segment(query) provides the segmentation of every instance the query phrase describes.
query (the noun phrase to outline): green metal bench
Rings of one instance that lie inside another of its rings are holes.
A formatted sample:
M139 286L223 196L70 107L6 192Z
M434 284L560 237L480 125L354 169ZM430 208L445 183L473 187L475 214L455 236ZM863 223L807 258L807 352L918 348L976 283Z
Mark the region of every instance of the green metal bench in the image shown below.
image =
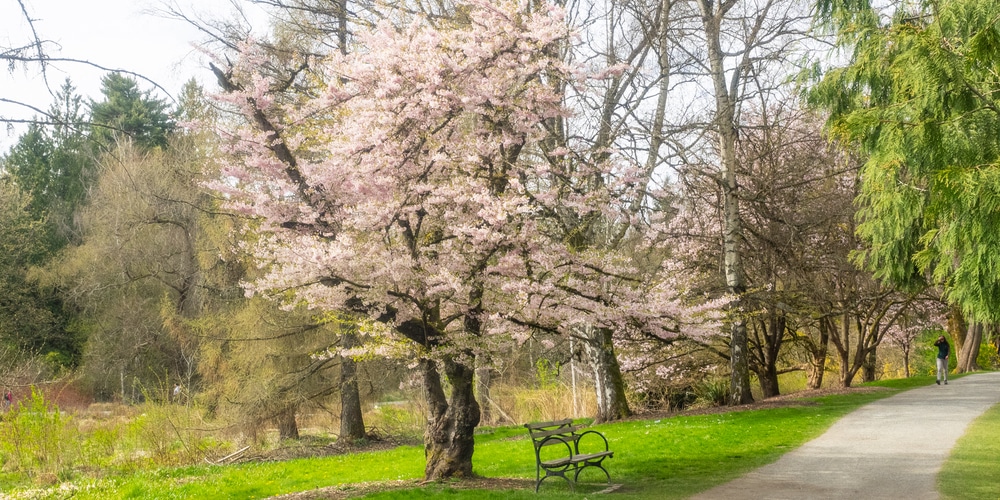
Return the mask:
M579 431L584 427L573 425L572 418L557 421L530 423L525 425L529 432L534 446L536 462L536 494L545 478L556 476L561 477L569 483L571 490L575 490L575 485L582 470L589 467L596 467L605 473L609 485L611 482L610 475L601 462L613 456L613 451L609 450L608 442L604 435L594 430ZM580 445L585 436L588 436L586 447ZM570 472L574 473L572 480L567 476Z

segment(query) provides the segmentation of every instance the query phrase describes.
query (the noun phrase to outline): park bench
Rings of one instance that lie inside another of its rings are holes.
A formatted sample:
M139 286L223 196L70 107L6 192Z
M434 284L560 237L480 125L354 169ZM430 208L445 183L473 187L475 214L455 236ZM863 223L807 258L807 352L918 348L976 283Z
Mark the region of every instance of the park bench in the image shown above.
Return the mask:
M594 430L581 431L582 426L574 426L571 418L557 421L543 422L525 424L533 442L536 461L536 494L544 478L555 476L561 477L569 483L571 490L575 490L575 485L582 470L588 467L595 467L604 472L610 485L610 475L603 465L603 460L613 456L613 451L609 450L608 442L604 435ZM581 446L584 436L589 436L586 446ZM569 471L573 473L572 481L568 476ZM592 436L600 437L599 441Z

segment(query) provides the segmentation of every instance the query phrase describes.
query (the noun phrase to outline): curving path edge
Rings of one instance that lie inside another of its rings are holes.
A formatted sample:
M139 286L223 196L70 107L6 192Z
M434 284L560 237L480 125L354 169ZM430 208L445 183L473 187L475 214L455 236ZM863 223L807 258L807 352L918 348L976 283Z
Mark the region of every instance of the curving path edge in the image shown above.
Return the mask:
M841 418L822 435L770 464L691 498L700 500L768 499L773 500L796 499L885 499L928 500L940 498L935 485L936 477L953 446L972 421L1000 400L1000 372L974 374L950 381L948 385L932 385L911 390L868 404Z

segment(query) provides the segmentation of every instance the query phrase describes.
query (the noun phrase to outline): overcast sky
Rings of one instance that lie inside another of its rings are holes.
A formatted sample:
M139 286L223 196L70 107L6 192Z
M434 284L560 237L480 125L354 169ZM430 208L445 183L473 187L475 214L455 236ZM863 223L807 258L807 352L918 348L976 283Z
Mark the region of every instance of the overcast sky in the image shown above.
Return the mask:
M171 95L176 96L184 82L193 77L210 85L213 80L206 67L206 58L191 45L204 38L197 30L183 22L165 18L152 13L156 9L162 9L163 2L158 0L24 0L40 38L59 44L49 46L49 56L87 60L104 67L129 70L146 76L165 88ZM26 102L41 109L48 109L52 99L37 67L18 68L12 73L0 67L0 97ZM84 97L98 99L100 95L100 78L106 72L84 65L60 62L49 66L48 80L53 91L57 90L68 75ZM0 47L24 45L31 38L16 0L0 0ZM223 17L232 10L229 0L175 0L174 4L186 12ZM0 115L28 118L32 115L31 111L0 105ZM5 151L15 140L20 128L11 136L7 130L0 130L0 151ZM142 89L151 88L151 84L140 82ZM261 21L264 17L256 11L251 11Z

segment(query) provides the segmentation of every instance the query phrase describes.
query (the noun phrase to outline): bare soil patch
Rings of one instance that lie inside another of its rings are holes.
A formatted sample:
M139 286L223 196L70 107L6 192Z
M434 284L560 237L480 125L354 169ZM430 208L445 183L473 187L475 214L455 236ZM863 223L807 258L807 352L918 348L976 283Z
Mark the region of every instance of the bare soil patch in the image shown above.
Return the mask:
M340 500L359 497L375 493L418 487L426 484L415 480L396 480L391 481L363 483L335 486L271 497L271 500L325 500L329 499ZM458 489L478 489L499 490L534 489L534 481L529 479L494 478L477 477L444 483L431 483L443 488Z
M374 451L390 450L403 445L419 445L419 442L381 436L373 436L363 442L351 443L313 439L308 435L295 442L290 441L286 444L270 450L248 453L236 462L241 462L282 461L303 458L314 458Z

